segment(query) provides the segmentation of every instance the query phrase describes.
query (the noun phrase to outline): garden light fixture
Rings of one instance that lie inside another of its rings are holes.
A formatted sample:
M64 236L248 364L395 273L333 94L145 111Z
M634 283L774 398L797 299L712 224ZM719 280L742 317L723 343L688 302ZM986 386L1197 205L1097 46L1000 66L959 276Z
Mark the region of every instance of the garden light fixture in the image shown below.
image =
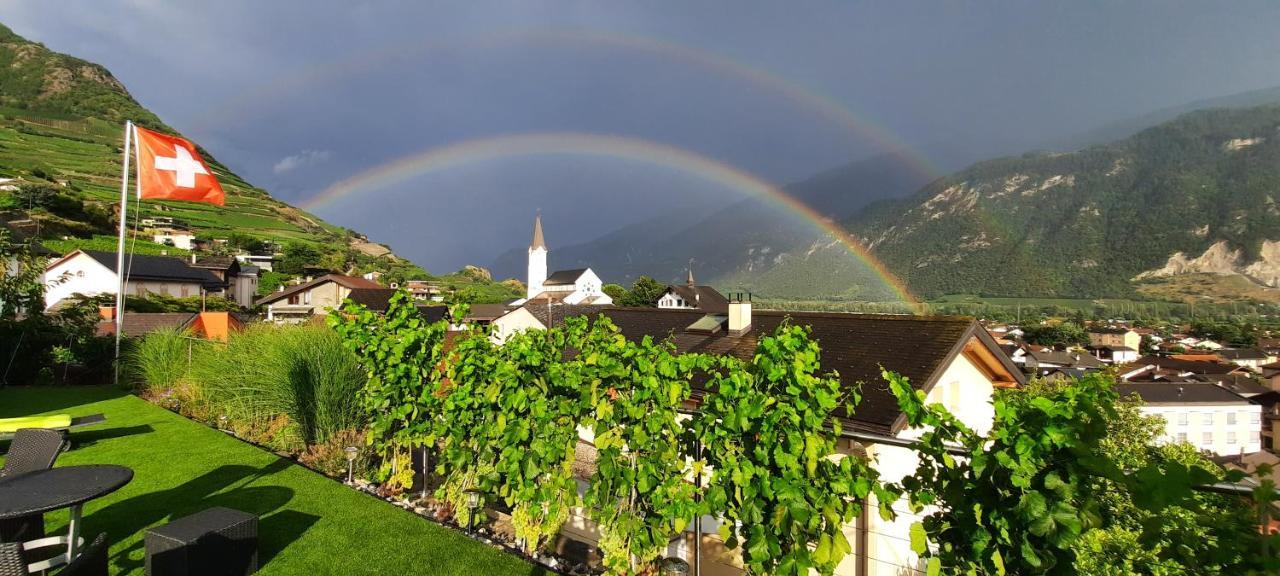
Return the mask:
M474 523L476 510L480 507L481 494L478 490L472 489L465 490L467 497L468 517L467 530L470 532L474 532Z
M356 446L349 446L344 449L345 456L348 463L348 476L347 483L349 484L353 483L353 466L359 450Z

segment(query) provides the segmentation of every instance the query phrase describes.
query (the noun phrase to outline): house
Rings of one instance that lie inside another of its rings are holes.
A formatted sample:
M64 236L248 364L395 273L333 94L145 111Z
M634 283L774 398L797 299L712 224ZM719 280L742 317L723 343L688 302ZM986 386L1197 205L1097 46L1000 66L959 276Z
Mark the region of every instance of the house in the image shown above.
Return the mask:
M549 251L545 241L539 213L535 218L532 240L528 249L527 292L525 299L516 301L514 305L520 305L528 301L544 301L556 304L566 304L573 305L582 304L606 306L613 304L612 298L602 291L603 281L589 268L563 270L548 274L547 258Z
M1096 370L1104 367L1104 363L1090 354L1078 351L1062 351L1039 347L1033 347L1027 350L1023 364L1026 370L1032 372L1038 372L1043 370L1064 368L1071 369Z
M1099 346L1091 345L1085 348L1102 362L1110 364L1125 364L1137 360L1139 356L1138 350L1125 346L1101 345Z
M658 300L657 307L665 309L680 309L699 310L707 313L722 314L727 313L728 299L712 287L704 285L696 285L690 268L686 283L682 285L669 285L664 293Z
M1261 376L1266 385L1272 390L1280 391L1280 362L1275 362L1260 366Z
M443 301L444 288L438 283L425 280L406 280L402 287L406 290L417 300Z
M386 310L388 300L395 291L381 286L375 282L361 278L337 274L328 274L288 288L282 286L279 291L257 300L256 305L267 307L267 320L275 322L305 322L316 316L324 316L331 310L340 306L349 297L358 302L375 309Z
M192 253L190 266L208 270L222 281L226 296L244 308L252 307L257 294L258 286L258 267L250 265L242 265L239 260L231 256L206 256L198 257Z
M154 242L158 244L170 245L183 250L192 250L195 239L195 234L187 230L172 228L157 229L153 236Z
M1125 381L1146 381L1179 379L1192 375L1224 376L1230 374L1246 372L1242 367L1232 364L1208 360L1192 360L1176 357L1144 356L1134 361L1117 367L1118 378Z
M1277 360L1276 356L1267 353L1262 350L1255 348L1223 348L1216 351L1216 355L1224 360L1249 369L1256 372L1260 372L1263 365L1269 364Z
M1204 382L1118 382L1114 388L1123 397L1135 395L1142 400L1142 414L1161 417L1166 423L1162 441L1188 443L1201 450L1219 455L1255 452L1261 450L1262 407L1237 394L1214 383Z
M127 281L125 295L142 296L149 294L162 294L179 298L198 296L223 290L223 281L208 270L193 267L180 258L135 254L126 256ZM119 279L116 273L117 253L77 250L48 264L45 273L46 281L49 285L45 295L46 308L50 308L60 301L77 294L92 296L118 293Z
M1106 326L1104 327L1091 327L1088 331L1088 336L1090 340L1090 346L1097 347L1109 346L1114 347L1126 347L1135 351L1141 348L1141 337L1139 333L1127 327L1119 326Z
M243 265L253 265L264 271L273 271L274 256L270 255L240 254L234 257Z
M537 321L554 326L575 313L606 316L627 339L638 340L647 337L671 342L677 353L708 353L750 360L761 337L771 334L783 321L808 326L822 350L823 370L835 371L846 388L860 387L864 398L854 412L838 412L843 429L913 439L923 432L906 428L905 418L881 376L881 367L907 376L912 386L924 392L929 402L942 404L966 424L979 431L987 431L994 421L993 390L1022 385L1025 378L986 331L971 318L753 311L750 302L730 301L725 314L708 314L700 310L579 306L541 307L530 304L508 314L551 314ZM909 527L920 519L902 501L894 504L898 518L886 521L871 511L846 526L853 552L839 567L836 574L893 575L912 572L919 558L910 550ZM886 482L895 482L915 471L916 454L908 448L841 441L846 453L870 457ZM704 540L703 574L741 573L731 555L714 554L710 550L723 550L713 519L701 518ZM592 543L598 536L589 519L576 514L565 524L564 533L576 539ZM695 378L691 409L710 393L703 381ZM591 454L591 437L584 435L581 453ZM677 554L688 547L674 546L667 552ZM875 511L874 500L867 509Z

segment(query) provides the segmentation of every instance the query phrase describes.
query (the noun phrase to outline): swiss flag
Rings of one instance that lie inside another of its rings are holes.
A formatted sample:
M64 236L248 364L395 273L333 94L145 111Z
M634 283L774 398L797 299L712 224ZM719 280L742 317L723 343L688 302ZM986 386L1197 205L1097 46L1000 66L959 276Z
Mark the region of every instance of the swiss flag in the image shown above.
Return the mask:
M135 127L138 146L138 176L141 184L140 199L178 200L209 203L221 206L225 204L225 194L220 185L199 155L192 143L184 139L158 133L139 127Z

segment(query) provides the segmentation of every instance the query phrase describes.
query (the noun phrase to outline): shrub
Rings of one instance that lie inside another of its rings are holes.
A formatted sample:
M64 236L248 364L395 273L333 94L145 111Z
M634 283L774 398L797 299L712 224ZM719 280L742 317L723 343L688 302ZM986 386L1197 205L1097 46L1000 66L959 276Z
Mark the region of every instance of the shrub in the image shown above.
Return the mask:
M127 355L126 364L129 374L140 389L150 395L163 394L173 389L186 374L189 368L190 348L195 343L187 338L189 332L174 328L154 331L141 338Z
M355 399L364 378L353 355L343 347L336 334L322 326L280 327L257 325L231 337L227 344L212 344L197 353L191 369L191 381L199 390L198 398L210 415L225 416L239 426L267 427L291 438L272 438L266 443L285 447L323 443L340 430L358 428L363 424ZM291 426L281 428L278 418L282 415L289 418Z

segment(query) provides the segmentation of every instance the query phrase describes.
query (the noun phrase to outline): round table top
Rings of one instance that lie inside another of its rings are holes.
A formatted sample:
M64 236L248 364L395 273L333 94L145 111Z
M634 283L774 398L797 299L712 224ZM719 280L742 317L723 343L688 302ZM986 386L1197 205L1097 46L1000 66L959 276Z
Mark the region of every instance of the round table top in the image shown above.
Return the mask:
M0 479L0 521L74 506L113 492L130 482L134 472L126 467L114 465L84 465L62 467L26 473Z

